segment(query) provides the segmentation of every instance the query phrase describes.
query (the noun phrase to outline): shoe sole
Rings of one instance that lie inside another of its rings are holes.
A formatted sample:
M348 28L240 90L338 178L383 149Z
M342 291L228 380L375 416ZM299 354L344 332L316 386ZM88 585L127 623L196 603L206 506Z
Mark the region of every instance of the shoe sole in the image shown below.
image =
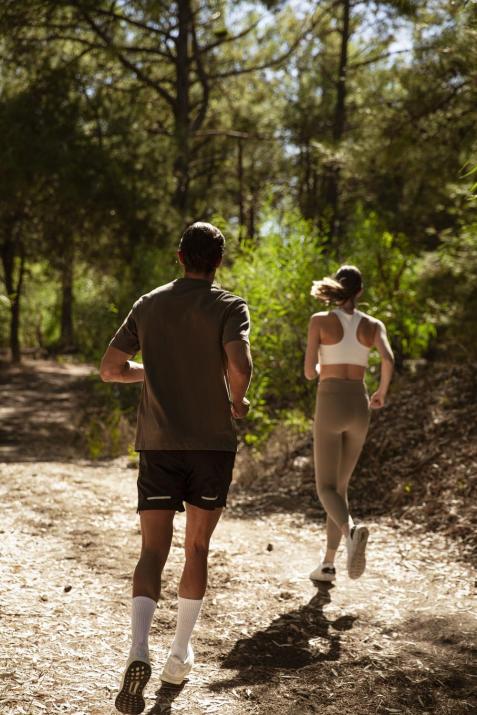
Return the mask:
M312 583L328 582L332 582L336 580L336 575L331 576L327 575L324 575L318 578L319 577L312 577L310 574L309 579L310 579Z
M356 527L355 535L353 540L356 539L356 545L348 566L348 574L351 579L357 579L364 573L366 566L366 560L365 555L367 543L369 536L369 532L368 528L363 526L364 527Z
M150 678L151 674L151 666L142 661L136 660L131 663L125 672L121 689L116 698L115 702L115 706L118 711L127 715L138 715L144 711L145 703L142 693Z

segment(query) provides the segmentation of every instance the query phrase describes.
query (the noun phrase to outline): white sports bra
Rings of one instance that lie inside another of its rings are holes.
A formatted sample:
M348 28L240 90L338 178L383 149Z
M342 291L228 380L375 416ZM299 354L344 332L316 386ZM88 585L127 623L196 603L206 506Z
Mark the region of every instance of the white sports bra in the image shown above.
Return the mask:
M319 361L321 365L340 364L344 364L359 365L364 367L368 367L368 357L371 349L362 344L357 337L357 329L360 322L364 315L362 312L355 310L351 315L339 308L337 308L329 312L336 314L341 323L343 330L343 337L339 342L331 345L326 345L320 344L319 349Z

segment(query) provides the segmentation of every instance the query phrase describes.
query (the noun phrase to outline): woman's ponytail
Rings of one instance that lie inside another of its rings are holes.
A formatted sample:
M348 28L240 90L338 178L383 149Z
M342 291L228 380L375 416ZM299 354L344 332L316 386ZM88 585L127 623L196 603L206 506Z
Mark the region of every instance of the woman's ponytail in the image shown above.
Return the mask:
M342 302L346 300L346 292L343 286L336 280L330 277L326 277L318 281L313 281L311 292L311 295L321 301L329 304L334 303Z
M328 304L345 302L359 293L363 286L361 273L355 266L345 265L338 270L334 277L326 277L318 281L313 281L311 295L319 300Z

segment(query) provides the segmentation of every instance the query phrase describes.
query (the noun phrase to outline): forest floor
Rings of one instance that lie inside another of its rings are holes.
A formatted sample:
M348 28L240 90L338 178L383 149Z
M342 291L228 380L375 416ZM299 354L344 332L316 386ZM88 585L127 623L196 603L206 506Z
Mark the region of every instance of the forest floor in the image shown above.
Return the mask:
M164 575L164 585L151 635L153 675L146 691L146 715L166 714L277 715L367 715L388 713L454 715L476 712L476 572L463 556L465 542L412 520L381 515L366 520L370 527L368 570L359 581L350 581L345 573L344 553L340 553L336 587L316 589L306 576L320 558L324 532L316 511L283 486L266 502L239 477L231 492L230 504L214 536L210 559L210 586L194 639L196 665L183 688L161 686L159 675L174 631L177 587L183 556L184 515L177 515L173 547ZM0 669L0 712L4 715L73 713L77 715L112 715L115 693L128 650L131 577L140 546L136 501L136 472L127 457L94 462L80 457L77 434L87 367L32 361L21 369L3 368L0 383L0 486L3 516L0 525L1 562L0 627L2 654Z

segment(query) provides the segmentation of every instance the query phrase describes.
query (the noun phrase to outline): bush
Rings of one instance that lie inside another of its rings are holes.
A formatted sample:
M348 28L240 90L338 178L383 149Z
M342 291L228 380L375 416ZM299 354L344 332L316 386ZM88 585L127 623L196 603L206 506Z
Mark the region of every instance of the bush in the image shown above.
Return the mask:
M313 398L313 391L303 375L303 361L309 317L317 308L316 301L309 295L312 281L326 272L327 259L323 255L324 242L313 227L296 213L288 213L279 226L272 216L263 222L258 240L244 243L230 268L221 269L220 278L226 288L244 297L248 302L252 319L251 341L253 346L254 374L250 392L253 409L250 418L258 434L248 436L248 441L254 441L259 433L265 435L282 412L298 408L308 411Z
M428 302L433 303L440 336L438 346L441 353L451 348L453 360L458 354L467 360L474 360L477 355L477 344L475 337L477 330L477 223L463 228L460 234L449 233L443 236L438 250L428 254L425 264L425 276L424 289Z
M263 222L257 242L246 242L238 252L231 267L221 270L221 279L226 287L244 297L249 305L252 318L251 339L255 370L250 392L253 409L250 418L253 433L246 435L246 442L256 443L269 434L278 421L289 422L290 415L304 415L299 420L303 430L307 417L312 414L316 383L309 384L302 375L308 322L311 314L326 308L310 296L311 282L333 272L343 263L356 264L363 272L366 292L361 308L385 322L399 363L405 358L418 358L425 352L436 331L433 303L423 297L422 284L423 262L413 255L404 236L395 236L382 229L375 215L358 214L346 243L339 251L332 251L313 226L294 213L287 213L279 226L273 216ZM373 357L371 373L368 377L370 389L376 386L377 373L373 366L379 359Z
M418 358L425 354L432 339L436 334L436 317L433 303L425 295L423 289L423 280L425 273L425 261L414 254L406 237L402 234L394 235L383 229L376 215L372 213L366 217L362 212L358 212L346 246L346 252L340 262L355 263L363 273L365 292L361 305L363 310L383 321L386 325L399 367L404 358Z

